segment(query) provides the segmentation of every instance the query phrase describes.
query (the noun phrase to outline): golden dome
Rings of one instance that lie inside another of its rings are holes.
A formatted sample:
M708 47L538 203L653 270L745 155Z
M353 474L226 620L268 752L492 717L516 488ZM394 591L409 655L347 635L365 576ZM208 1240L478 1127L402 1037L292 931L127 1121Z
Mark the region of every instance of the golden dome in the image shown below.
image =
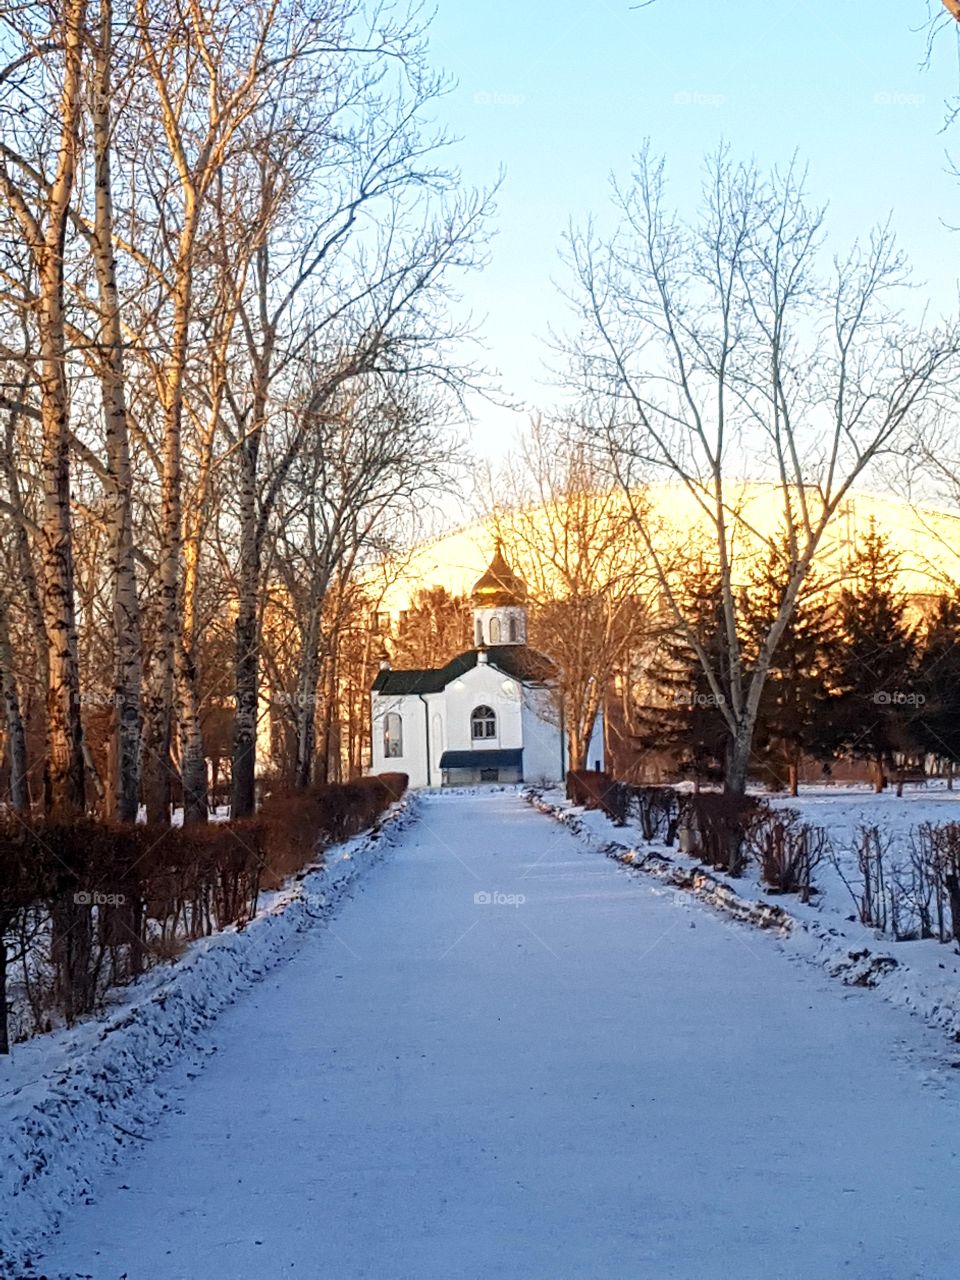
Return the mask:
M519 606L526 601L528 592L526 584L513 571L504 558L501 545L498 541L493 560L484 575L478 580L473 589L472 596L475 604L484 607Z

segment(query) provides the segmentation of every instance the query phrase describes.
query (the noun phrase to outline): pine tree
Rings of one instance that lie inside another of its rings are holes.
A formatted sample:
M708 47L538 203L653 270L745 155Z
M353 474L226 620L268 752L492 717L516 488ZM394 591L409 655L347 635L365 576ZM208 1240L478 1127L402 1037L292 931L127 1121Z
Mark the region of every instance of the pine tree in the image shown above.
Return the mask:
M922 629L916 672L916 692L923 700L919 708L916 729L918 742L926 752L954 764L960 761L960 599L955 595L942 595L937 600Z
M812 572L796 605L796 609L778 645L762 695L753 749L772 786L787 786L792 796L798 793L799 768L803 754L816 754L820 716L827 699L829 677L838 660L837 609L819 576ZM789 577L784 552L773 548L765 560L756 565L745 593L742 614L748 655L753 658L781 604Z
M661 636L654 659L647 672L651 700L634 708L637 745L643 749L676 754L679 772L691 775L698 786L704 780L719 780L722 776L728 731L723 716L696 652L684 632L676 628ZM723 657L726 651L720 582L718 574L701 559L684 582L686 619L717 670L728 670Z
M872 525L851 563L849 583L840 592L838 611L841 641L834 681L834 692L818 718L817 745L823 753L840 750L873 763L877 792L885 786L885 768L891 765L895 754L906 755L918 751L916 691L913 686L917 657L917 636L907 617L907 600L898 586L899 558Z

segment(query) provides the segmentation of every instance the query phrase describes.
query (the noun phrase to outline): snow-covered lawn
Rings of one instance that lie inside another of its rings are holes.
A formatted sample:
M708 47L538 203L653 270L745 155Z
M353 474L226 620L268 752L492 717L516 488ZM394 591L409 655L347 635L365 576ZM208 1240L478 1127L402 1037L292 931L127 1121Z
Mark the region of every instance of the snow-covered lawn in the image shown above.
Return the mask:
M39 1275L109 1280L271 1280L292 1275L318 1280L592 1280L648 1277L652 1280L951 1280L956 1270L952 1226L960 1168L960 1073L950 1070L942 1039L871 992L842 986L811 965L791 963L783 937L733 924L652 876L627 874L578 836L508 793L428 798L392 856L329 928L310 932L300 950L222 1014L201 1040L206 1066L167 1073L143 1129L149 1140L91 1187L91 1202L71 1209L37 1264Z
M856 835L862 826L877 827L888 844L888 870L909 860L910 836L920 824L960 822L960 793L943 787L908 791L899 799L892 790L878 795L865 788L802 787L800 797L762 796L774 808L796 810L804 821L826 829L838 865L827 859L814 872L817 892L806 906L794 895L773 894L763 885L757 865L749 862L743 876L733 879L712 871L697 875L695 889L699 896L735 915L766 926L779 924L780 913L786 913L783 931L789 933L790 951L814 961L847 983L877 987L887 999L914 1012L960 1041L960 947L933 940L899 941L877 929L859 924L854 899L844 880L857 887ZM645 863L644 874L654 874L667 886L682 883L687 890L699 863L662 844L645 842L636 823L619 828L600 811L585 811L568 803L561 790L535 792L540 804L584 834L596 849L608 849L612 856L635 866Z

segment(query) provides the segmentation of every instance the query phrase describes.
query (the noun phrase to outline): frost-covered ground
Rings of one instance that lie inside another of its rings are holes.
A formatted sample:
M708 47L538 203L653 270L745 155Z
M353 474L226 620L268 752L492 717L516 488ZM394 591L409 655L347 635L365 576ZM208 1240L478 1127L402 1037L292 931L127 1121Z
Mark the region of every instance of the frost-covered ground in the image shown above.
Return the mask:
M780 935L739 926L653 876L627 874L574 833L508 793L428 798L397 849L329 928L310 932L295 955L222 1013L201 1042L206 1064L168 1072L144 1143L90 1188L90 1202L71 1209L37 1264L47 1276L120 1280L272 1280L293 1275L316 1280L592 1280L647 1276L652 1280L951 1280L956 1271L952 1224L960 1172L960 1073L950 1069L942 1039L871 992L842 986L813 966L793 963Z
M763 796L775 808L797 810L804 821L826 829L840 866L824 860L813 875L818 892L806 906L796 896L772 894L761 882L757 866L749 863L743 875L733 880L713 871L696 875L696 894L744 919L779 926L778 914L787 913L783 931L789 933L789 952L814 961L847 983L877 987L888 1000L912 1011L956 1040L960 1040L960 948L933 940L899 941L857 921L855 902L843 879L856 887L858 876L855 848L860 826L875 826L891 841L887 857L891 864L908 858L910 834L921 823L960 822L960 792L939 788L908 790L899 798L891 791L878 795L864 788L803 788L798 798ZM611 854L654 875L668 886L681 882L687 890L699 863L660 844L646 842L635 824L619 829L601 811L586 812L568 803L560 789L536 793L540 803L577 829L599 849L614 843Z
M891 855L904 860L908 857L910 833L923 823L939 824L960 822L960 786L951 792L943 784L920 788L906 788L902 797L897 797L892 788L878 795L865 788L843 787L803 787L799 797L763 796L775 808L797 810L805 821L824 828L843 863L846 877L854 881L857 875L855 852L857 829L862 826L877 826L882 834L892 839ZM828 862L817 869L815 880L830 908L849 914L854 911L854 903L838 874Z

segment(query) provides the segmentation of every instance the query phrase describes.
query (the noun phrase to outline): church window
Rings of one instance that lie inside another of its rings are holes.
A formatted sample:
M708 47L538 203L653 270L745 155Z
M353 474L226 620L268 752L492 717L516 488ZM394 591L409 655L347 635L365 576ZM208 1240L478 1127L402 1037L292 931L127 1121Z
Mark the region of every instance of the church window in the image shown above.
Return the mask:
M476 644L478 648L483 645L483 635L482 620L478 617L476 620Z
M498 645L501 641L501 624L499 618L494 617L491 621L489 629L490 633L490 641L492 645Z
M482 705L474 710L471 717L471 733L473 741L496 738L497 729L495 711L488 706Z
M394 759L403 757L403 740L402 717L396 712L386 714L384 725L384 757L388 759Z
M516 616L511 616L509 620L509 635L511 643L518 643L520 638L519 633L519 624Z

